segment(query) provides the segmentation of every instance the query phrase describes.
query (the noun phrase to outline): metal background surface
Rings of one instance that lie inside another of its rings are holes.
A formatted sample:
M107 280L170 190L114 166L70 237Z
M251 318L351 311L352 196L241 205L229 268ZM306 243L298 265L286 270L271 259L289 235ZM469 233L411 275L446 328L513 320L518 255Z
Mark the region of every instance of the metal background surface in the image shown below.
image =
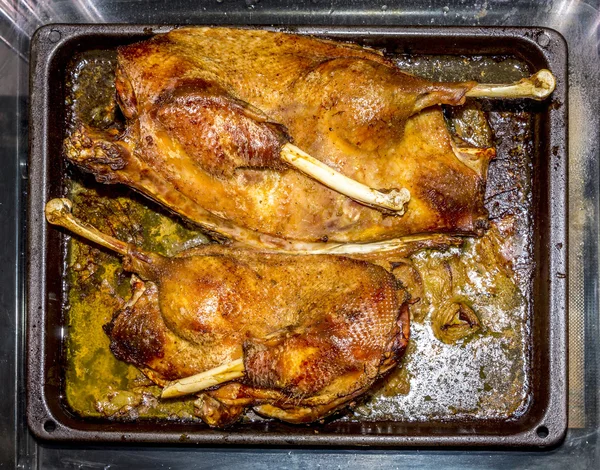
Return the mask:
M234 0L148 2L76 0L70 1L0 0L0 203L0 329L3 333L0 348L0 466L8 468L214 468L240 466L248 468L406 468L440 466L451 468L519 468L544 467L599 468L600 450L597 443L599 418L598 359L600 353L598 297L598 221L600 106L597 91L600 87L599 26L599 0L515 1L504 0L396 1L310 0L306 1ZM567 38L570 54L569 136L570 140L569 171L569 309L570 313L569 354L569 431L565 443L553 449L544 451L431 450L366 450L219 448L196 447L60 446L37 442L30 435L25 424L23 365L24 314L23 274L26 261L23 255L27 144L28 54L30 37L38 26L59 22L80 23L109 22L161 23L227 22L234 24L446 25L543 26L558 30Z

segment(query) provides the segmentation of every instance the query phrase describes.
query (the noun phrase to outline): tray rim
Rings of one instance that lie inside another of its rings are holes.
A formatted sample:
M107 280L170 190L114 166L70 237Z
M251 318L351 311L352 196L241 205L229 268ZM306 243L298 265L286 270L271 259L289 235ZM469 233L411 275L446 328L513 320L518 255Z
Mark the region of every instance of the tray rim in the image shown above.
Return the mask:
M505 446L518 447L531 446L548 447L561 443L567 428L567 241L567 75L567 44L561 34L549 28L512 27L334 26L297 25L285 26L196 24L183 26L223 26L266 29L339 38L361 36L365 38L372 34L406 38L437 37L450 39L458 37L462 39L499 37L523 42L539 51L547 61L559 82L552 101L563 104L549 108L548 118L552 131L547 148L557 149L553 154L564 163L550 172L548 189L550 244L549 272L557 274L548 279L550 323L554 326L549 330L549 375L553 384L545 414L523 432L505 435L479 434L404 435L315 433L314 429L307 427L304 433L284 434L232 432L209 429L195 430L193 425L184 433L160 429L155 432L125 432L114 427L129 428L117 422L108 422L103 431L91 431L72 428L62 422L49 407L44 390L36 392L31 383L45 384L47 365L44 358L45 285L47 229L43 212L46 193L49 148L47 136L48 128L47 113L50 64L57 52L71 41L88 36L149 35L170 31L180 25L128 24L49 24L38 29L31 40L29 188L28 192L26 297L27 301L27 417L29 428L36 437L46 440L95 442L182 443L217 445L268 445L277 446L300 445L323 446ZM537 427L550 424L551 434L545 438L537 436ZM535 40L542 35L548 36L549 44L543 47ZM56 428L50 431L44 425L50 421ZM563 250L552 249L562 243Z

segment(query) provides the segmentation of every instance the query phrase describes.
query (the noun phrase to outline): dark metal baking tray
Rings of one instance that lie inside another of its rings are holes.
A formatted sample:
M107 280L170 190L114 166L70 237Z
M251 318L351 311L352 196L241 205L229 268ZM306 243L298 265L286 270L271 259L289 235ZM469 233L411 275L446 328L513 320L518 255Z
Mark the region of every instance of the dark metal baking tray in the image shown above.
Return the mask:
M308 27L286 28L294 32L352 41L401 52L419 54L481 55L494 54L513 55L526 62L532 69L549 68L555 74L558 84L551 101L536 113L534 122L535 142L532 185L534 237L533 253L535 268L531 294L532 355L531 360L531 401L528 409L519 419L508 422L467 423L457 422L352 422L336 421L304 427L275 422L246 423L226 431L214 430L198 424L146 420L133 423L81 418L65 407L61 382L61 353L64 331L62 275L64 268L60 233L47 227L43 214L44 202L60 194L65 165L60 157L64 131L65 95L64 72L71 57L81 50L107 48L144 39L155 33L169 31L173 26L139 25L49 25L39 29L32 41L28 225L27 308L28 332L27 415L30 428L37 437L51 440L145 442L249 445L406 446L472 445L505 446L549 446L560 442L566 430L566 287L567 93L567 50L563 38L556 31L540 28L461 28L393 27L379 28L357 27Z

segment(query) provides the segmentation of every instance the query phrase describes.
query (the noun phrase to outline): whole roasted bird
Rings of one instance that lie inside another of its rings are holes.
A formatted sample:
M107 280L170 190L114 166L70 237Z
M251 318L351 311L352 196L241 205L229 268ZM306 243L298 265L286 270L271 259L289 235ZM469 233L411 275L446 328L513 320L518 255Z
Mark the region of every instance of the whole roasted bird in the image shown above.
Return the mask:
M488 224L484 200L487 167L495 149L470 149L449 134L439 104L458 105L468 96L521 95L528 93L545 97L553 88L550 72L514 86L485 86L474 83L433 83L404 73L376 51L348 44L262 30L215 28L183 28L119 49L116 82L119 105L127 121L124 131L102 131L76 125L64 143L67 157L104 183L125 183L209 230L251 246L290 251L338 251L341 243L351 252L351 244L375 243L374 251L380 250L382 241L422 234L482 235Z
M409 334L408 308L404 292L385 269L363 261L330 255L294 256L208 245L169 259L140 249L104 234L72 217L69 199L52 199L46 206L47 219L122 255L124 267L132 273L133 296L105 328L111 340L111 349L118 358L136 365L152 380L164 388L163 397L202 392L197 403L197 412L209 425L222 426L235 421L249 405L262 415L275 417L290 422L309 422L325 417L367 391L375 381L395 366L405 350Z

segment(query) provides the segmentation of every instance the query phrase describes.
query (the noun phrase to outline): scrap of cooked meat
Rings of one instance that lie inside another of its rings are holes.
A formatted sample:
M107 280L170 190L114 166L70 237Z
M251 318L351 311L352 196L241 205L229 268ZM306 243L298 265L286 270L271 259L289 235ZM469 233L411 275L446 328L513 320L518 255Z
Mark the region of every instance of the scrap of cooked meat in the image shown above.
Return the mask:
M70 201L56 198L48 203L46 210L48 220L124 255L124 268L138 275L133 277L134 295L106 327L115 356L139 367L159 385L242 360L244 373L229 376L239 380L203 394L198 404L199 415L211 425L222 426L238 418L246 406L253 406L259 413L292 422L307 422L324 417L366 391L377 379L396 365L407 344L409 332L407 304L392 275L380 267L363 261L328 255L294 256L233 249L219 245L207 245L174 258L168 258L138 249L134 246L105 235L75 219L70 213Z
M99 181L125 183L214 232L257 246L322 249L309 244L326 240L331 244L376 242L413 234L434 233L481 235L487 226L487 213L483 205L487 163L494 154L493 148L467 153L458 150L438 106L421 111L436 104L459 104L475 83L450 84L434 83L403 73L377 52L347 44L267 31L216 28L187 28L156 36L147 41L119 48L116 84L120 106L127 120L125 133L101 132L82 126L75 128L66 141L67 158L94 174ZM411 193L406 214L395 217L342 195L298 171L281 158L281 150L290 142L340 173L373 188L389 190L404 188Z

